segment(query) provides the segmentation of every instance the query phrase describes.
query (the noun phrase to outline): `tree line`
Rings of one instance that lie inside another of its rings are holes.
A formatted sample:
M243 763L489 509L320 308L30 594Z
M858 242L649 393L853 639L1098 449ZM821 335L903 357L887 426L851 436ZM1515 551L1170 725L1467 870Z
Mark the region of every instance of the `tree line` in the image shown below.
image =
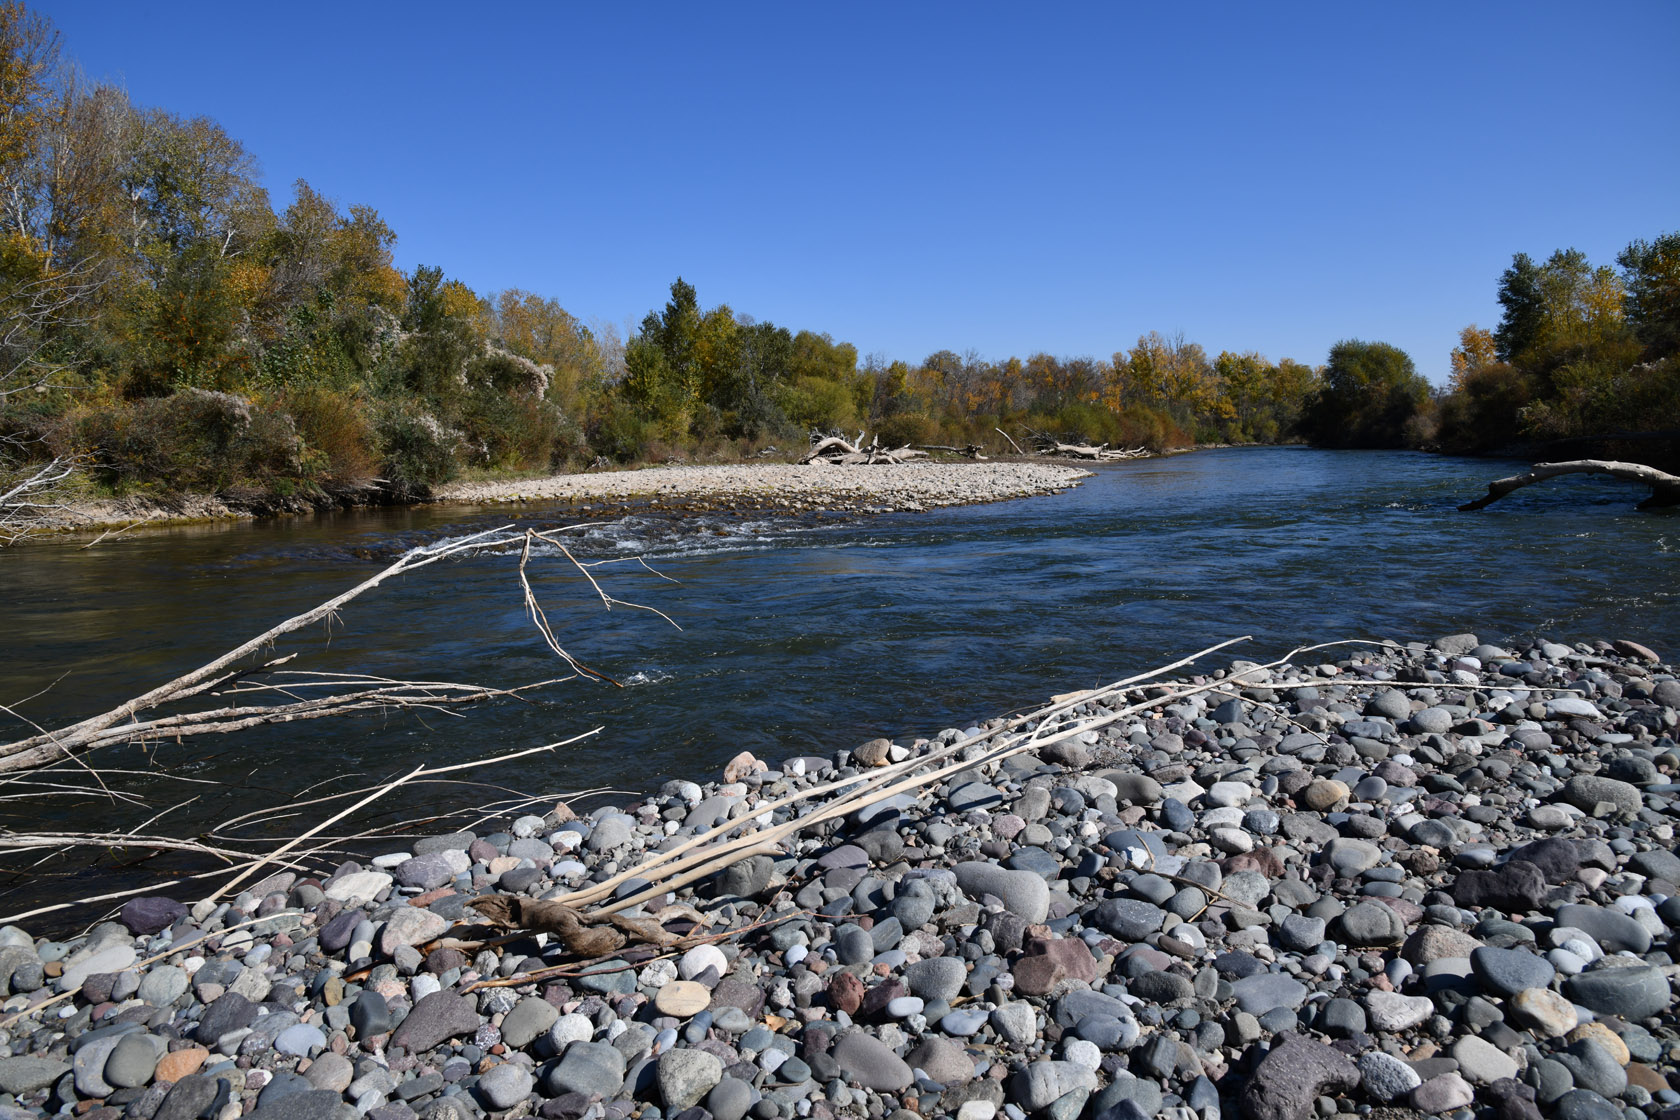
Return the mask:
M915 363L866 355L822 332L761 322L722 303L708 308L682 278L626 339L608 324L585 324L551 297L515 289L479 293L432 265L401 271L393 262L396 233L371 205L341 205L300 179L280 205L263 188L254 156L214 121L136 105L118 87L84 78L65 56L51 21L14 0L0 3L0 495L43 462L78 464L83 485L107 492L249 491L328 502L371 493L410 497L464 471L537 471L688 457L740 458L773 443L802 445L808 432L870 430L885 443L1005 446L996 429L1125 447L1308 440L1334 446L1413 446L1477 452L1525 439L1648 429L1675 410L1679 237L1631 244L1614 272L1565 251L1538 265L1520 254L1500 282L1504 318L1495 331L1465 328L1449 393L1433 393L1402 351L1380 342L1342 341L1321 366L1228 351L1213 355L1185 337L1150 333L1106 358L1036 354L999 360L942 349Z

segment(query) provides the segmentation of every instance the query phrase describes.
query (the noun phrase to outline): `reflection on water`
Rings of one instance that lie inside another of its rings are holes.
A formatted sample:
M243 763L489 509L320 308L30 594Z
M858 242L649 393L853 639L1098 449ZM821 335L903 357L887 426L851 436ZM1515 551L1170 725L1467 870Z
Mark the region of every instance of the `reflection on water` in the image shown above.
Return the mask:
M1398 454L1252 448L1108 465L1076 490L1054 497L883 518L777 520L754 515L640 513L574 533L582 560L643 555L676 585L628 563L595 570L614 595L660 608L684 627L679 633L643 611L602 611L593 591L561 560L535 562L532 581L566 649L631 687L575 682L550 690L539 703L502 702L466 712L327 721L103 755L102 765L155 771L126 781L145 807L64 798L0 801L0 824L87 829L90 807L104 828L129 827L190 796L163 824L187 835L258 804L282 803L331 773L374 779L426 762L456 761L547 742L604 724L597 740L468 778L531 793L601 786L644 790L671 776L708 776L740 749L772 757L839 748L876 735L921 736L1117 677L1240 633L1256 635L1245 656L1280 653L1302 642L1348 637L1424 638L1465 628L1498 640L1544 632L1564 638L1634 637L1670 655L1680 618L1677 514L1634 511L1640 489L1605 479L1562 479L1520 493L1477 515L1454 510L1510 464ZM62 722L112 706L367 578L406 547L511 521L547 528L578 521L573 507L521 507L516 511L436 507L149 532L84 551L63 543L30 546L2 556L0 704L39 693L21 711L41 723ZM557 667L525 619L511 559L483 558L428 567L348 605L334 625L285 640L307 668L508 685L553 677ZM420 813L461 793L434 789L402 806ZM170 775L222 783L187 787Z

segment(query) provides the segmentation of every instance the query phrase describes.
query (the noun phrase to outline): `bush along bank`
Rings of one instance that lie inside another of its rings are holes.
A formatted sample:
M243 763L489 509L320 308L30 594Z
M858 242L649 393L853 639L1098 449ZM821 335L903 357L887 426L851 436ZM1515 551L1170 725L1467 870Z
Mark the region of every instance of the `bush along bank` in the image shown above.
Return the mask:
M1675 994L1680 862L1673 852L1680 680L1647 649L1627 642L1503 649L1460 635L1261 670L1246 662L1183 686L1227 681L1223 694L1157 686L1165 705L876 803L646 905L737 934L662 955L646 947L581 961L536 934L460 948L472 898L494 892L532 902L628 869L724 819L766 825L803 807L769 808L780 796L952 744L964 759L984 759L1002 721L770 764L739 755L717 783L670 782L653 795L577 816L564 804L491 833L440 836L314 877L284 871L222 905L139 896L82 938L42 942L11 926L0 933L6 1000L0 1106L10 1117L58 1114L140 1120L264 1118L689 1117L1140 1117L1290 1119L1376 1109L1471 1117L1657 1117L1680 1104ZM1068 727L1119 709L1123 701L1102 697L1050 718Z

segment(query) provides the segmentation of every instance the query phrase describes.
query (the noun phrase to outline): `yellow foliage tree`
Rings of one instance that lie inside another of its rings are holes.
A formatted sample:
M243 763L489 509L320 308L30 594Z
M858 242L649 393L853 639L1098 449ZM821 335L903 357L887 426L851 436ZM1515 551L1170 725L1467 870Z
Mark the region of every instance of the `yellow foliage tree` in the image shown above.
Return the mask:
M1496 341L1492 332L1471 324L1460 332L1460 344L1451 351L1451 386L1454 391L1463 391L1470 377L1498 361Z

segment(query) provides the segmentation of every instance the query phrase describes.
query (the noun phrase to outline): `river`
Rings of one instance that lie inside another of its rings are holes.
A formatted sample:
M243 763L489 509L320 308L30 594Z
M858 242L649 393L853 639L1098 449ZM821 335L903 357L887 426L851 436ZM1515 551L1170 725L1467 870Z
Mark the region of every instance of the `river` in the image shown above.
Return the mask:
M386 820L511 796L607 787L641 792L671 777L710 777L741 749L772 759L845 747L878 735L911 738L1038 704L1052 694L1093 686L1240 634L1255 640L1225 655L1265 659L1307 642L1349 638L1423 639L1470 629L1486 640L1636 638L1672 659L1680 648L1680 511L1636 512L1642 488L1603 479L1561 479L1524 491L1478 514L1454 510L1518 464L1415 454L1274 448L1218 450L1096 467L1096 476L1064 495L928 512L842 518L637 514L580 532L580 558L643 557L673 584L629 563L595 570L609 591L668 613L680 632L644 611L602 611L593 591L557 558L537 563L534 582L565 646L627 687L577 681L547 689L538 704L502 701L462 711L327 720L96 755L115 797L43 787L35 774L0 789L0 824L14 830L125 831L165 812L147 831L192 837L238 813L386 778L421 762L467 761L604 728L585 743L458 778L483 785L430 787L381 810ZM406 546L510 522L546 527L577 522L576 510L526 505L493 509L437 506L152 531L85 549L65 540L33 544L2 554L0 701L47 726L110 707L365 579ZM482 558L433 566L349 604L335 624L283 642L304 667L507 686L556 676L556 665L525 617L511 560ZM72 857L13 878L0 905L87 893L187 867L173 855L115 871ZM265 828L274 836L302 830L333 810L308 806ZM60 783L95 788L92 776L65 773Z

